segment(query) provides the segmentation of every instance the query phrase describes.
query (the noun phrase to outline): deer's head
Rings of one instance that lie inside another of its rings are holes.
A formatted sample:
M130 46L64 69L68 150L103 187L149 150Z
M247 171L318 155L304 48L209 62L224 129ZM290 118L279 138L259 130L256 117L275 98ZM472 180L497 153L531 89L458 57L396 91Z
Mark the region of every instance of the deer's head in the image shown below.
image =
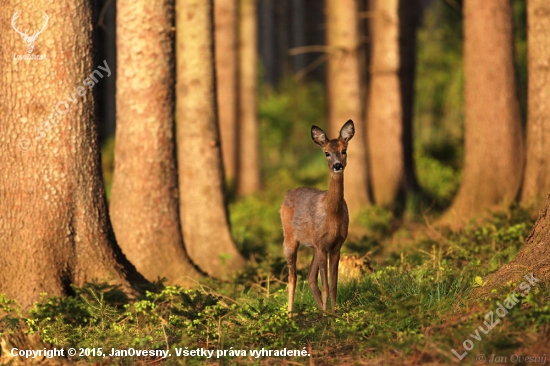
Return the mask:
M347 146L349 141L353 137L355 132L353 120L348 120L341 129L338 138L330 140L322 129L316 126L312 126L311 133L312 138L315 143L322 147L326 157L328 166L331 172L331 173L342 174L347 163Z

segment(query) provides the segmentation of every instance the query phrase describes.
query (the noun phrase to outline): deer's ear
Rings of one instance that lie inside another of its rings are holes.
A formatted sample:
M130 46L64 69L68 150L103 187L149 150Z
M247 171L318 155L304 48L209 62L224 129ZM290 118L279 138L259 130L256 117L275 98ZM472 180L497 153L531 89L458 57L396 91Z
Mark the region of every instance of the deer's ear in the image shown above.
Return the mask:
M340 139L347 143L348 141L352 139L355 133L354 124L352 120L348 120L343 126L340 131L339 139Z
M314 142L320 146L324 146L327 142L327 137L324 131L318 127L316 126L312 126L311 131L311 136Z

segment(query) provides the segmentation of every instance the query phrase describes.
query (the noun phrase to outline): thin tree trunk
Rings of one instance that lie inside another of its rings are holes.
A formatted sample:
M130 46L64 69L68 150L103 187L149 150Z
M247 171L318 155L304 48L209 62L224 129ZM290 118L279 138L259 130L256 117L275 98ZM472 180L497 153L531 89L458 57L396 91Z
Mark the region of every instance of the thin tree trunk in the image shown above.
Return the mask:
M214 5L215 36L216 71L217 83L217 94L219 118L225 176L230 182L234 182L236 177L237 163L237 99L237 0L215 0Z
M523 138L521 128L520 113L514 67L512 9L510 1L494 0L479 1L475 0L465 0L464 5L464 17L465 39L464 52L465 74L465 157L463 179L460 189L450 209L442 219L442 222L457 226L467 219L499 204L509 203L515 199L520 187L524 162Z
M101 64L102 69L92 64L91 4L88 0L50 2L40 1L31 2L3 1L0 7L1 19L13 19L15 10L19 17L15 22L20 31L42 29L45 12L49 18L47 25L36 40L32 52L28 53L25 42L12 29L10 22L1 21L0 32L4 35L0 42L0 134L4 140L0 147L0 245L0 292L19 301L26 309L45 292L51 296L72 294L71 284L82 286L86 281L107 280L130 291L132 284L147 282L125 258L115 241L108 213L101 171L97 129L94 120L94 101L92 89L111 75L108 63ZM41 60L13 60L14 54L31 57L46 56Z
M259 10L259 23L258 32L260 40L260 44L259 45L263 70L263 78L265 83L273 87L276 83L275 61L274 48L275 39L274 8L274 2L278 0L261 0L258 2ZM245 0L237 0L240 2Z
M259 132L259 126L257 112L257 33L256 10L256 0L239 0L239 59L238 63L239 97L238 107L239 131L239 156L237 190L238 195L248 195L256 192L261 188L260 167Z
M288 52L290 43L290 33L291 21L289 0L276 0L273 5L275 28L274 41L275 71L274 86L278 86L280 81L284 79L287 76L292 75L291 62Z
M420 20L422 8L421 0L400 0L399 7L399 13L400 23L399 30L400 34L399 39L400 70L399 74L401 91L402 121L403 128L402 141L404 158L405 180L405 187L408 192L420 192L414 165L413 132L413 116L414 100L416 57L416 33Z
M540 201L550 190L550 159L548 155L550 151L550 108L548 101L550 94L550 2L543 0L527 0L528 41L528 107L526 165L521 199L525 202Z
M164 276L172 283L191 285L191 279L199 276L187 257L184 249L180 223L174 136L174 93L173 34L171 30L173 23L173 2L169 0L137 3L130 0L118 0L117 27L118 74L117 83L117 118L114 177L111 195L111 216L118 242L125 254L144 276L152 281Z
M373 0L372 43L368 102L367 139L371 185L374 201L378 204L388 206L395 204L397 197L403 199L406 187L416 188L412 154L412 112L414 73L416 13L416 2L397 0Z
M351 118L355 122L356 138L350 144L346 179L344 184L346 202L352 219L365 206L369 204L367 180L367 163L364 137L365 132L360 87L360 68L358 60L359 34L359 25L356 0L326 0L327 30L327 42L330 52L328 56L327 93L329 134L331 138L337 137L341 125Z
M306 45L305 8L305 0L291 0L292 20L292 47L300 47ZM295 74L299 73L302 70L307 66L307 56L305 53L301 53L301 54L294 56L292 60L293 72Z
M180 211L184 240L189 256L199 267L212 276L221 277L241 267L244 261L234 244L230 235L224 199L224 179L217 117L215 77L214 71L213 6L212 0L178 0L176 4L177 54L177 141L180 199Z
M325 0L303 0L306 14L305 19L306 35L306 45L324 45L326 32L325 31ZM325 55L319 52L309 52L305 54L307 67L307 79L316 81L325 84L326 80L326 71L324 67L319 67L325 63L323 62Z

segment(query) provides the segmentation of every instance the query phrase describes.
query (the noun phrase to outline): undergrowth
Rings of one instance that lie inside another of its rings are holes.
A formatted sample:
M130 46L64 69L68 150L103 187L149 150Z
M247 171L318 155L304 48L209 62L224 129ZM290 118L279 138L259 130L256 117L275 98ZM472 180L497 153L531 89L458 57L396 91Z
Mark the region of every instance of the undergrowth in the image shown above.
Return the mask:
M37 334L45 344L66 348L101 348L108 356L112 349L167 349L173 357L165 359L168 364L198 364L209 360L204 357L185 358L176 356L177 349L245 350L248 356L222 357L222 362L257 363L266 359L251 356L249 350L270 349L304 349L318 360L345 357L363 361L393 353L395 357L421 357L448 362L454 357L450 349L461 349L462 342L481 324L487 311L496 308L495 301L506 297L507 293L496 293L494 299L476 301L468 298L471 289L484 284L479 280L513 258L532 226L532 219L525 210L516 207L506 213L494 215L482 225L472 224L457 233L439 233L441 237L418 234L414 244L397 256L390 256L372 263L375 271L341 283L336 314L323 315L316 307L306 279L306 268L300 267L294 318L289 318L287 311L286 278L282 258L273 254L260 261L256 260L238 277L226 284L210 280L191 290L170 286L145 294L137 299L129 299L118 287L93 282L81 288L74 288L74 297L45 297L26 314L21 314L13 301L0 296L2 337L16 333ZM496 327L475 344L476 352L510 354L523 343L527 333L534 337L545 330L550 319L550 308L547 303L550 293L546 285L540 284L505 317L502 325ZM127 357L107 360L121 364L147 363L148 358ZM105 358L89 356L89 361L99 362ZM297 357L295 361L304 362L304 358ZM510 283L509 294L515 288Z

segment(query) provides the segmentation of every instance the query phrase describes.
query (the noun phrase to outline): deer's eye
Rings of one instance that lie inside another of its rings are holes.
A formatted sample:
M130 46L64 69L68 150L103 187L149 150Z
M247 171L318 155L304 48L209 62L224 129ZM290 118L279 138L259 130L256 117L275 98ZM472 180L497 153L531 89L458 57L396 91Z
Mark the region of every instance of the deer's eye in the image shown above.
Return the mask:
M330 156L330 153L329 152L325 152L325 156L328 157Z
M346 155L346 149L344 149L343 151L342 149L342 154L345 155Z

